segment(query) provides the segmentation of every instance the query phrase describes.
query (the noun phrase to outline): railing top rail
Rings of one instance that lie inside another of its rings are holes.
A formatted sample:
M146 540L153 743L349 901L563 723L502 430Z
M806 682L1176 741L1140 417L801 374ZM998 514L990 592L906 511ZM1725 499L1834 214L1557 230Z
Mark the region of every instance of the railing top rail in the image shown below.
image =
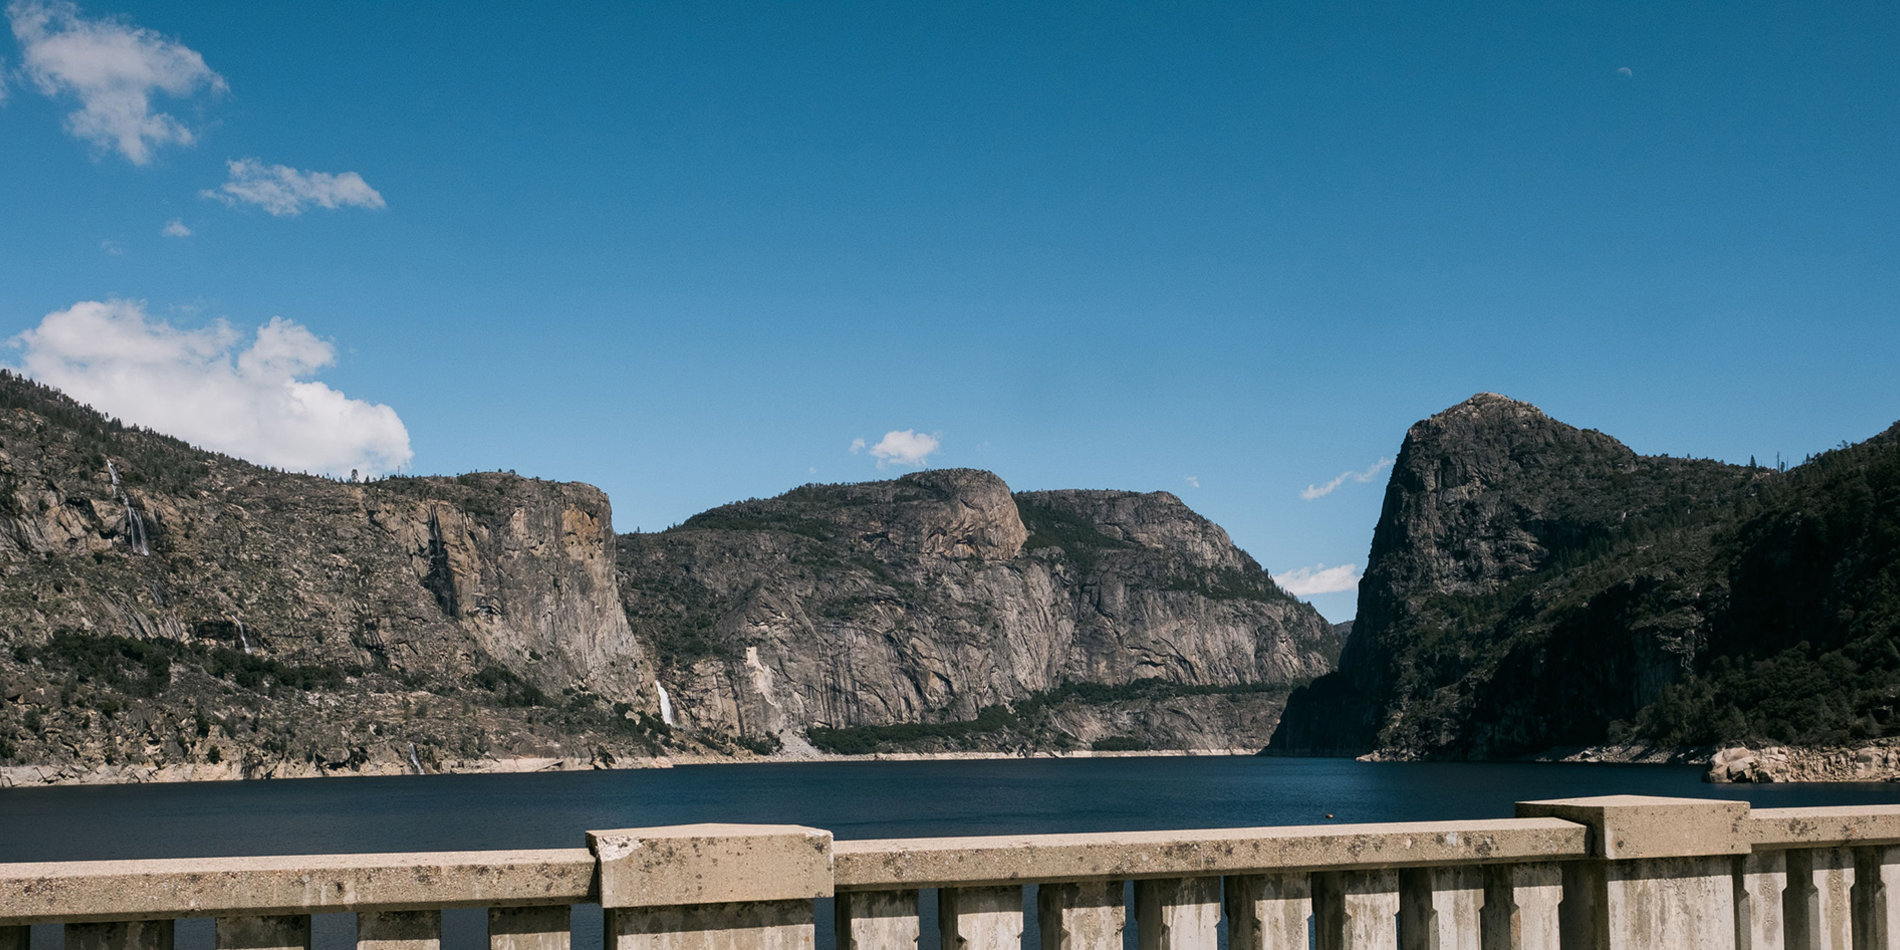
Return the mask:
M46 922L103 921L186 916L300 914L345 911L474 906L519 906L578 903L594 899L595 859L589 849L570 849L156 859L0 864L0 926Z
M839 891L1233 874L1287 870L1318 870L1580 859L1588 855L1586 827L1555 818L1517 819L1041 835L852 840L834 843L834 880Z
M1754 848L1813 847L1883 843L1900 843L1900 805L1856 805L1843 806L1754 809L1744 824L1744 832Z

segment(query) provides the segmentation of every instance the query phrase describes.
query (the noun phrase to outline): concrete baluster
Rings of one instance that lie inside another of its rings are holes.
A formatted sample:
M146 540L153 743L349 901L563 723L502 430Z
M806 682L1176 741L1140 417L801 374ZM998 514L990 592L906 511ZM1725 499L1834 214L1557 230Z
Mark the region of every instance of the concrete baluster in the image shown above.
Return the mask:
M308 915L290 915L286 916L244 916L222 917L215 919L215 950L311 950L311 921Z
M1046 950L1122 950L1126 921L1126 912L1123 899L1124 886L1122 881L1091 881L1091 882L1043 884L1038 890L1037 913L1041 945Z
M441 912L437 910L417 910L410 911L360 912L357 921L357 950L440 950Z
M569 950L571 943L570 907L564 905L492 908L488 912L490 950Z
M814 898L833 896L830 832L796 826L706 824L590 832L587 839L598 860L600 903L606 911L606 950L812 950L814 943Z
M1226 908L1229 924L1229 950L1306 950L1313 907L1310 877L1303 873L1235 876L1226 880Z
M1783 950L1785 943L1785 924L1783 908L1783 894L1787 885L1785 853L1779 851L1764 851L1734 857L1734 895L1736 922L1737 950Z
M1563 895L1562 870L1558 865L1544 863L1494 865L1483 869L1484 900L1480 915L1483 950L1559 950L1560 905Z
M1135 884L1135 907L1138 950L1215 950L1218 940L1218 928L1221 916L1221 879L1217 877L1142 879Z
M75 923L64 926L65 950L171 950L173 943L173 920L147 920L109 923Z
M918 890L838 892L835 902L835 922L839 950L916 950L921 934Z
M1900 950L1900 847L1890 845L1861 848L1856 851L1857 900L1856 915L1857 950Z
M1787 945L1790 950L1854 950L1852 935L1853 902L1851 892L1856 878L1853 850L1844 848L1793 849L1786 853L1787 888L1784 894L1784 909L1787 925Z
M1317 946L1321 950L1388 950L1397 946L1397 917L1400 907L1398 872L1393 869L1357 872L1326 872L1313 875Z
M1400 893L1399 932L1404 950L1480 950L1480 911L1485 899L1481 869L1467 866L1405 869L1399 873Z
M1746 803L1642 796L1606 796L1595 798L1517 803L1518 817L1553 817L1588 825L1593 859L1566 864L1561 919L1564 947L1574 950L1635 950L1664 946L1677 950L1735 950L1737 943L1733 857L1751 850L1740 829L1749 811Z
M944 888L939 890L939 919L942 950L1021 950L1023 931L1023 896L1020 886Z
M0 950L29 950L30 928L22 926L0 926Z

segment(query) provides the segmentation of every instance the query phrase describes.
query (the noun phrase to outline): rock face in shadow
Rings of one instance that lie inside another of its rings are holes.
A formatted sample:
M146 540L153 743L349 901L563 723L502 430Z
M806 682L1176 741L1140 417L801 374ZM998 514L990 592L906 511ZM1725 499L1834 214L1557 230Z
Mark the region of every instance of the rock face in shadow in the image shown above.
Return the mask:
M621 536L622 595L637 634L652 638L680 720L691 727L795 740L799 730L973 719L983 710L1075 684L1119 685L1150 681L1187 686L1292 685L1330 669L1334 637L1318 613L1282 592L1221 530L1166 493L1059 491L1014 494L990 472L940 469L862 485L808 485L776 498L736 503L704 513L667 532ZM1068 707L1056 731L1070 742L1087 742L1123 728L1145 729L1124 709L1113 722ZM1232 745L1235 735L1155 728L1143 737L1170 744L1176 734ZM1271 727L1252 716L1239 742Z
M1717 525L1766 472L1702 460L1639 456L1610 436L1556 422L1531 405L1493 394L1481 394L1412 426L1405 438L1390 478L1359 591L1359 609L1338 670L1293 695L1268 751L1285 754L1377 754L1383 757L1485 757L1522 754L1555 745L1603 741L1608 723L1630 717L1690 671L1706 641L1710 586L1705 548ZM1662 543L1644 545L1658 531L1670 533Z

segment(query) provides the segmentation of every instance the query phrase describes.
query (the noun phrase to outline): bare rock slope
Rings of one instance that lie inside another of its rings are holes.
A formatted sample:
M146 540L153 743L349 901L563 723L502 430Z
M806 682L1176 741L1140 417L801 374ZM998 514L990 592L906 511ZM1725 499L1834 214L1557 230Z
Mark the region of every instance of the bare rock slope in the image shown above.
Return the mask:
M808 485L773 499L742 502L709 511L665 532L621 536L622 595L637 633L652 638L680 721L750 737L792 737L801 730L972 721L988 710L1066 690L1040 735L1011 734L1010 741L1061 746L1121 737L1146 746L1241 746L1271 730L1284 689L1330 669L1336 640L1319 614L1288 596L1218 528L1166 493L1061 491L1014 494L992 473L942 469L864 485ZM1214 714L1181 712L1191 688L1251 694Z

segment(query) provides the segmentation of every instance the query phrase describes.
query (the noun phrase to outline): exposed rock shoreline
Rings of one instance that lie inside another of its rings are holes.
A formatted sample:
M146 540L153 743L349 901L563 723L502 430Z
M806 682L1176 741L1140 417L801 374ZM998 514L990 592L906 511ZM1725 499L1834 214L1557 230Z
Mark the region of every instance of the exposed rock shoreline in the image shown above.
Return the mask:
M836 755L808 752L772 756L691 754L630 757L528 757L445 761L431 774L500 774L664 768L680 765L738 765L793 761L818 762L886 762L991 760L1041 758L1062 759L1209 756L1252 756L1256 750L1220 748L1129 751L1100 751L1088 750L997 752L883 753L864 755ZM34 787L294 779L377 777L417 774L397 757L352 768L329 769L303 762L289 763L266 774L247 774L233 763L154 766L0 766L0 789Z
M1863 746L1807 748L1770 745L1754 749L1743 746L1728 747L1713 753L1705 780L1716 783L1855 782L1900 782L1900 739L1886 739Z

